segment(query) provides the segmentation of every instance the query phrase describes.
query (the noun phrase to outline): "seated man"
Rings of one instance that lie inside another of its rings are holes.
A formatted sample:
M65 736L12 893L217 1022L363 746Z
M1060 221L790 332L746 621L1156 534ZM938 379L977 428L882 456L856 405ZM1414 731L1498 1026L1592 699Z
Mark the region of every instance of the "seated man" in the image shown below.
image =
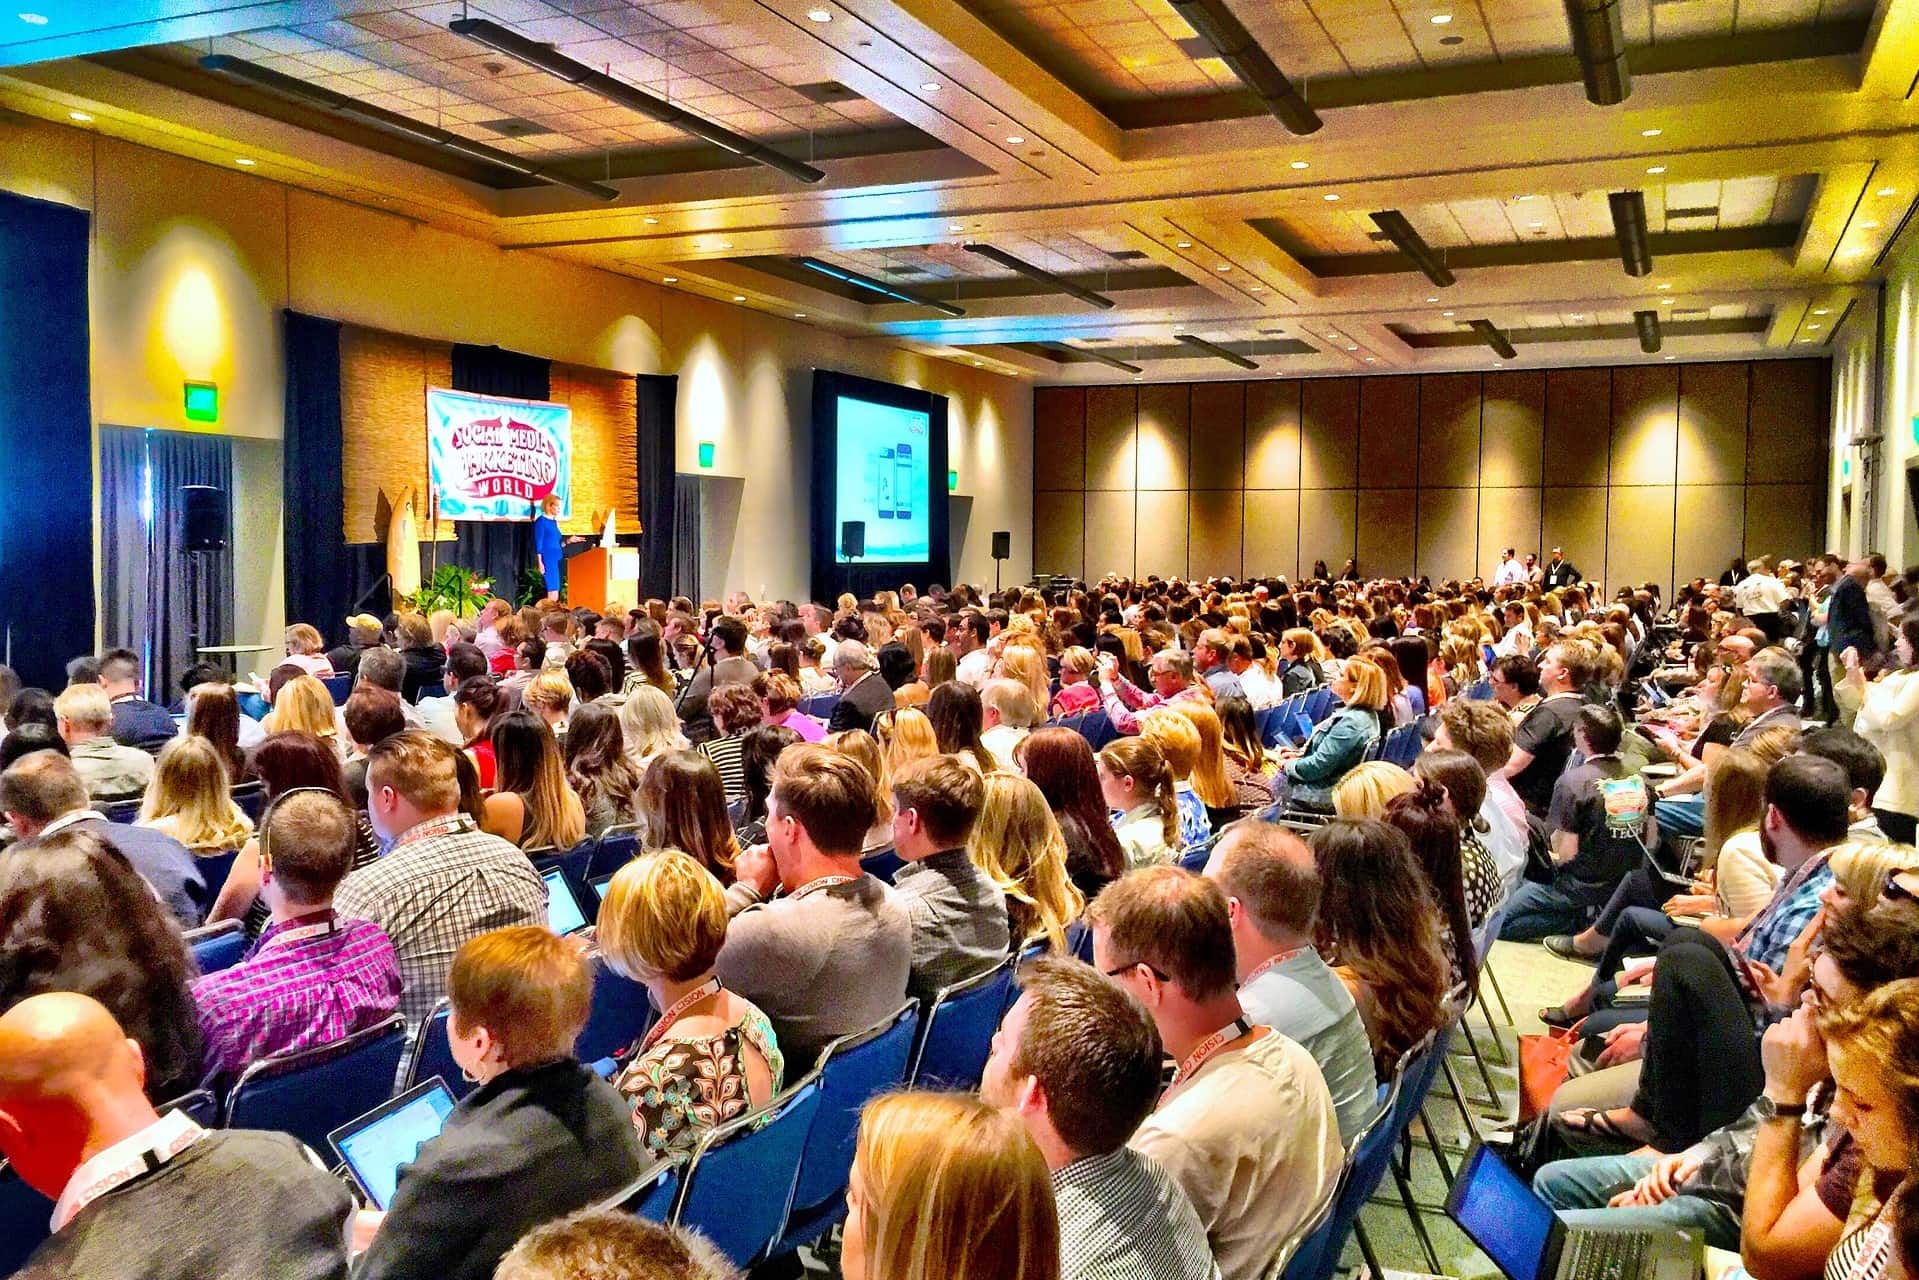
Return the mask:
M1320 1069L1304 1048L1269 1027L1250 1024L1236 993L1237 971L1228 906L1217 884L1169 865L1133 871L1107 887L1088 909L1096 967L1132 994L1151 1012L1165 1049L1180 1062L1171 1086L1131 1140L1131 1147L1162 1165L1192 1200L1226 1280L1262 1277L1334 1188L1344 1160L1336 1114Z
M205 1045L204 1086L222 1094L250 1062L273 1054L308 1049L345 1038L390 1016L399 1006L401 978L393 947L378 924L336 917L332 904L336 888L352 867L357 845L357 818L340 799L315 789L293 792L274 804L260 833L262 898L271 911L270 923L241 963L195 980L193 994Z
M1293 831L1269 822L1241 822L1228 827L1210 855L1204 873L1226 893L1239 977L1239 999L1250 1020L1271 1027L1303 1046L1320 1066L1335 1107L1342 1143L1349 1142L1375 1110L1376 1078L1368 1035L1351 992L1314 949L1315 924L1322 884L1314 854Z
M104 815L90 807L87 791L74 763L52 750L25 755L0 775L0 811L21 841L51 835L79 823L88 823L90 831L115 848L144 879L185 928L197 927L212 896L193 854L172 837L153 827L109 822Z
M166 709L142 696L140 660L131 649L116 648L102 655L99 682L111 703L113 739L121 744L154 754L178 733L178 727Z
M1575 738L1584 763L1566 770L1555 783L1547 823L1554 877L1550 883L1526 882L1511 897L1500 937L1514 941L1530 941L1581 931L1612 894L1619 882L1639 865L1657 834L1650 788L1635 775L1628 775L1618 753L1623 727L1618 713L1609 707L1591 705L1577 708Z
M719 1250L700 1234L652 1222L625 1211L589 1208L533 1229L500 1261L493 1280L739 1280L739 1273Z
M943 988L1004 962L1009 950L1009 925L1004 893L972 860L966 846L984 804L984 780L954 756L941 755L908 763L893 779L895 851L904 863L894 877L894 893L912 925L912 970L907 993L924 1000Z
M1728 746L1748 748L1760 734L1777 726L1798 731L1801 727L1797 704L1802 692L1802 677L1795 658L1783 648L1774 646L1757 652L1746 663L1740 705L1750 716ZM1683 773L1659 787L1662 821L1670 834L1689 837L1703 834L1705 810L1703 792L1707 768L1725 747L1709 744L1702 749L1701 758Z
M905 1003L913 952L913 925L888 886L860 868L863 841L878 815L874 780L854 758L820 745L796 744L782 752L775 768L766 821L767 847L743 855L737 874L764 896L783 886L785 895L734 917L715 967L723 983L768 1014L794 1079L805 1073L829 1041L879 1024Z
M416 706L417 724L456 746L463 746L466 740L456 725L454 696L464 681L487 676L490 671L488 658L478 646L462 642L455 644L449 649L442 677L445 696L424 698Z
M144 750L118 743L112 735L114 717L108 696L99 684L71 684L53 702L57 728L68 747L70 757L92 800L111 801L140 798L154 778L155 758Z
M1152 1110L1159 1091L1162 1050L1155 1022L1138 1001L1085 965L1070 960L1042 959L1019 974L1022 992L996 1033L980 1091L986 1102L1019 1115L1049 1165L1059 1212L1062 1280L1205 1280L1219 1275L1202 1225L1186 1194L1156 1162L1125 1144Z
M355 687L370 685L387 690L400 700L403 717L409 728L423 727L419 711L411 701L401 695L407 669L406 661L398 651L385 646L376 646L362 653L358 664ZM341 712L335 710L343 740L345 736L345 727Z
M334 908L342 918L371 921L385 932L397 955L403 982L401 1009L416 1030L445 993L446 976L458 947L478 934L513 925L546 924L546 885L524 853L506 840L481 832L461 808L455 748L422 730L409 730L376 743L368 753L368 819L388 851L382 858L348 875L335 895ZM362 656L362 675L375 651Z
M181 1111L159 1116L145 1097L145 1068L139 1050L104 1007L84 995L61 992L31 996L0 1017L0 1151L27 1184L54 1201L53 1234L15 1275L32 1280L335 1280L346 1276L345 1227L353 1205L345 1183L330 1176L299 1142L285 1134L233 1129L204 1130Z

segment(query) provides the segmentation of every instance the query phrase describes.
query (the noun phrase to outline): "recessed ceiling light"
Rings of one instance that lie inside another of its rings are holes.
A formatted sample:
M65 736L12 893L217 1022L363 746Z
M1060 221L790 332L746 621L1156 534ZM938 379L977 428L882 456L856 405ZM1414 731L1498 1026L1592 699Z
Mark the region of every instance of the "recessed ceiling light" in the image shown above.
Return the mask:
M1185 241L1178 241L1175 246L1180 249L1190 249L1192 246L1191 242Z
M1671 283L1667 282L1658 284L1657 288L1660 290L1665 291L1672 289Z
M1309 168L1309 162L1301 160L1290 161L1290 167L1294 170L1305 170Z
M1675 304L1673 298L1661 298L1659 301L1661 306L1671 306Z
M235 164L245 167L253 167L256 163L255 159L244 157L239 157L235 159Z
M1580 321L1584 319L1584 313L1572 313L1569 319L1576 321Z
M1326 202L1336 202L1341 199L1340 195L1336 193L1326 193L1323 198Z
M1515 197L1515 202L1530 202L1537 197L1533 194L1520 194Z
M1641 136L1644 138L1652 138L1661 136L1663 131L1659 128L1655 127L1641 130Z
M1449 24L1452 20L1452 14L1443 12L1431 15L1430 22L1434 25L1443 26Z
M1449 318L1454 316L1455 312L1450 310L1442 311L1442 316Z
M1645 173L1656 176L1666 173L1666 166L1662 165L1655 165L1647 168Z
M1497 368L1502 367L1502 362L1498 361L1493 361L1495 362L1491 362L1491 367Z
M48 19L45 15L33 12L22 12L17 15L20 22L42 27L48 23Z
M1878 189L1874 194L1881 198L1885 198L1893 196L1897 194L1896 188L1888 186Z
M1008 145L1018 145L1023 144L1026 140L1022 135L1010 135L1005 138Z
M1821 326L1816 323L1808 323L1805 327L1810 331L1819 329Z
M1665 360L1670 361L1676 360L1676 356L1668 354L1664 358Z
M1437 303L1439 300L1437 296L1430 296L1426 298L1426 303Z
M747 300L744 295L734 295L732 299L733 303L742 303Z
M657 225L659 220L657 217L651 216L647 216L642 219L645 225Z
M978 368L983 367L983 362L977 361L973 361L973 367Z
M833 15L830 10L823 8L813 8L806 11L806 17L811 21L817 23L826 23L832 21Z
M733 244L730 242L722 241L717 243L717 248L723 250L729 250L733 248Z
M949 224L949 232L956 233L964 232L964 225L960 223Z
M93 121L94 117L88 113L76 110L68 112L70 120L79 123L88 123Z
M1813 315L1823 316L1829 314L1829 308L1817 308L1812 311Z
M662 278L663 283L670 284L678 283L679 278L675 276L666 276Z
M1875 221L1867 220L1857 224L1860 229L1865 230L1872 230L1879 228L1879 223Z
M794 314L794 318L799 319L807 318L807 313L799 312Z
M1356 345L1349 345L1345 348L1349 351L1357 351L1358 349Z
M1539 220L1533 220L1528 223L1531 228L1543 228L1543 221Z
M1249 287L1251 292L1263 292L1265 287L1256 284Z
M920 91L928 93L938 92L942 87L941 83L928 81L919 85Z
M1372 364L1377 364L1377 357L1367 356L1365 359L1365 363Z
M1803 338L1798 340L1801 345L1810 344L1815 340L1808 338Z
M1217 272L1223 273L1228 272L1233 268L1228 264L1220 264L1215 268Z

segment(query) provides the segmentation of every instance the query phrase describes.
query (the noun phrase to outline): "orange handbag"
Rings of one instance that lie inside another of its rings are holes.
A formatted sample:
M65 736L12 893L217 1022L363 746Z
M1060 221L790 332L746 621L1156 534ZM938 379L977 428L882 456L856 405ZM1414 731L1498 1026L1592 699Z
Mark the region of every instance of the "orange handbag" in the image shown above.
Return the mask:
M1545 1034L1523 1034L1518 1037L1519 1071L1519 1121L1523 1124L1545 1112L1554 1093L1567 1078L1569 1061L1581 1036L1580 1023L1568 1028L1551 1030Z

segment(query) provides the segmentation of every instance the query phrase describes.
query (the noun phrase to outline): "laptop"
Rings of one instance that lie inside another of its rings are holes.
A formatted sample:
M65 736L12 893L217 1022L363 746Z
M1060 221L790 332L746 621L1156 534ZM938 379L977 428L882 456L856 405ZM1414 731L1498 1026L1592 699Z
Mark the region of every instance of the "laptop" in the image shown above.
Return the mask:
M386 1210L394 1194L400 1169L417 1158L419 1147L439 1134L457 1102L439 1076L420 1084L328 1134L328 1141L370 1203L381 1211Z
M558 935L567 936L585 930L591 922L563 872L556 867L545 871L542 876L547 892L549 928Z
M611 881L615 877L612 873L589 880L589 887L594 895L596 902L603 903Z
M1679 1230L1636 1231L1629 1228L1570 1227L1488 1147L1475 1142L1447 1200L1447 1213L1510 1280L1696 1280L1702 1271L1703 1241Z

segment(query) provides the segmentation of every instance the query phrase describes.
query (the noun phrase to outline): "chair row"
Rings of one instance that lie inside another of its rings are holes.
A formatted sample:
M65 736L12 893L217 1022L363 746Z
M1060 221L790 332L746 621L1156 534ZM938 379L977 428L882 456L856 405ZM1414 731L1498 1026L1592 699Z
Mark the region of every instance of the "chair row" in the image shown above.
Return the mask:
M232 801L251 819L257 821L264 809L264 784L257 779L235 784L231 789ZM137 821L144 801L142 796L127 799L94 801L91 807L114 823L131 825Z

